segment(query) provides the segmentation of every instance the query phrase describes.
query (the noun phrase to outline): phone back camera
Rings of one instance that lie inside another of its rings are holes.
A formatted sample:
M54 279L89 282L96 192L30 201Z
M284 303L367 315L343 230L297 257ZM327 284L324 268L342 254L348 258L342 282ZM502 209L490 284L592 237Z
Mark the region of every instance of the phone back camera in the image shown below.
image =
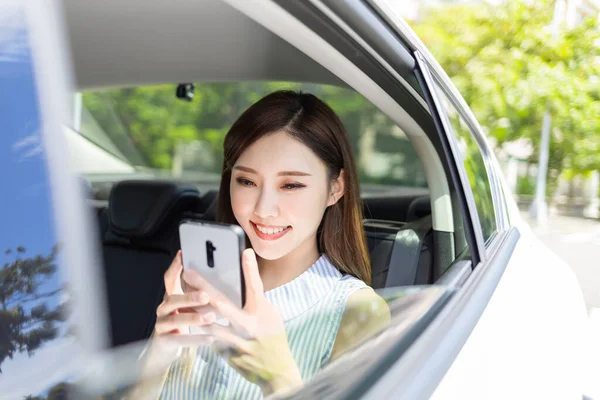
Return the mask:
M216 248L211 241L206 241L206 247L207 263L210 268L214 268L214 253L216 250Z

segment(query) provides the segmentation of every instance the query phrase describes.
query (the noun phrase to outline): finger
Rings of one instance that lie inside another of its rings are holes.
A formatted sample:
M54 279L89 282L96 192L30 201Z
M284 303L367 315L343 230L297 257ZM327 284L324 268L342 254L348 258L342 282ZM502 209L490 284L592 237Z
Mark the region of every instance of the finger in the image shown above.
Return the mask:
M245 249L242 255L242 266L246 288L246 301L252 302L261 297L264 297L264 287L261 279L255 254L253 249Z
M169 296L161 303L157 309L157 316L162 316L170 314L174 311L183 308L188 308L201 306L209 304L210 296L205 291L199 291L178 295L173 295Z
M184 271L182 276L185 282L189 285L206 292L209 295L211 304L214 301L227 302L231 302L221 291L216 288L205 279L197 271L188 269Z
M243 310L236 306L226 299L223 300L211 301L211 303L215 308L219 312L228 320L231 322L234 327L240 332L246 333L251 331L250 326L250 317Z
M177 309L178 313L195 313L206 314L210 312L216 313L216 309L212 306L210 304L196 307L187 308L183 308Z
M163 316L158 318L155 327L156 333L160 335L168 333L177 330L184 332L188 330L190 326L206 326L214 323L216 319L216 315L212 312L205 314L195 313L175 314Z
M237 354L252 354L253 350L252 341L242 337L230 328L220 326L214 323L209 329L210 333L214 338L219 347L234 348L234 352Z
M164 281L166 294L169 296L173 294L180 294L184 292L181 289L181 284L180 275L183 268L181 250L179 250L176 255L171 264L167 270L164 275Z
M202 345L212 345L214 342L214 337L211 335L198 335L182 334L180 335L170 335L162 336L158 339L164 342L165 344L170 345L177 347L196 347Z

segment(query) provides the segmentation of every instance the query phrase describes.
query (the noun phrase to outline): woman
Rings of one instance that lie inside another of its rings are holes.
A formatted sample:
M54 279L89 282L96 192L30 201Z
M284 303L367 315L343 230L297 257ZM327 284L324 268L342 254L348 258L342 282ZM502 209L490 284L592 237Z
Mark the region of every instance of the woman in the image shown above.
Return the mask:
M281 389L297 387L317 373L323 365L386 324L390 317L386 303L370 287L370 266L362 222L362 211L357 173L347 135L341 121L327 105L312 95L287 91L279 91L268 95L247 109L233 125L225 138L223 171L218 200L217 221L241 225L251 245L243 254L242 260L246 286L246 305L240 310L220 295L207 296L209 283L193 270L183 271L179 253L165 275L166 294L164 302L158 307L154 337L170 337L187 333L192 325L211 327L216 342L214 347L201 346L191 349L170 367L163 386L160 398L257 398ZM216 310L227 318L235 329L229 331L214 324Z

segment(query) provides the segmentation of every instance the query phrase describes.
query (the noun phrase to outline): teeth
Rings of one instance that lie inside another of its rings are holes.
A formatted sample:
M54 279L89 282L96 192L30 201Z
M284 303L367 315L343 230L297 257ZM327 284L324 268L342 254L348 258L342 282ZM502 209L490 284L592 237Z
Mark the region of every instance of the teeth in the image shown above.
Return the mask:
M286 229L284 228L265 228L258 225L256 225L259 231L263 232L261 233L270 234L268 235L276 234L281 232Z

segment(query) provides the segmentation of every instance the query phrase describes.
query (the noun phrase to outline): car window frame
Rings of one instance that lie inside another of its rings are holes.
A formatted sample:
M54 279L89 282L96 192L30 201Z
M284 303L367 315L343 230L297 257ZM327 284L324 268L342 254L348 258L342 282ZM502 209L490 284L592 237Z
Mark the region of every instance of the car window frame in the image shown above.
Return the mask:
M436 82L431 72L430 65L418 49L414 54L417 64L415 70L424 89L425 98L430 106L436 125L437 132L444 146L444 152L451 171L457 193L465 222L467 242L471 251L473 267L485 258L485 245L483 232L473 193L460 152L458 143L435 87Z
M433 82L432 90L435 90L437 97L445 96L449 106L455 111L467 130L464 134L470 134L472 140L474 140L480 155L483 161L487 181L490 188L490 199L492 203L492 207L494 226L487 239L483 230L482 217L487 220L488 216L481 215L476 203L476 209L482 229L482 233L484 242L484 247L487 247L493 237L499 231L499 204L498 195L494 184L495 176L491 174L492 169L489 155L482 151L482 144L484 145L485 141L475 135L471 123L466 119L464 109L456 105L455 99L451 97L441 81L437 79L433 75ZM439 108L438 112L443 115L444 120L448 120L448 126L443 127L449 131L450 135L456 142L458 149L461 134L458 133L450 121L447 107L441 104L435 106ZM467 161L462 153L457 156L460 158L462 167L466 169L465 162ZM475 198L474 188L468 183L474 198Z
M461 114L464 121L469 127L473 135L479 144L486 163L490 160L493 167L487 170L490 177L490 183L495 182L494 188L491 187L495 207L498 232L502 232L508 230L512 227L510 219L509 207L503 193L504 185L500 176L501 172L494 154L486 140L482 130L474 115L458 90L420 39L414 32L407 22L389 8L384 0L362 0L379 16L389 30L393 32L403 47L413 52L419 51L428 66L431 74L443 87L447 97ZM486 244L487 248L491 244L489 239Z
M427 65L433 77L434 82L441 90L466 125L477 144L481 155L484 162L489 181L496 222L496 232L504 231L510 228L502 186L498 168L493 151L490 147L481 127L475 118L472 112L449 78L441 76L433 66ZM489 244L492 236L486 241L486 248Z

